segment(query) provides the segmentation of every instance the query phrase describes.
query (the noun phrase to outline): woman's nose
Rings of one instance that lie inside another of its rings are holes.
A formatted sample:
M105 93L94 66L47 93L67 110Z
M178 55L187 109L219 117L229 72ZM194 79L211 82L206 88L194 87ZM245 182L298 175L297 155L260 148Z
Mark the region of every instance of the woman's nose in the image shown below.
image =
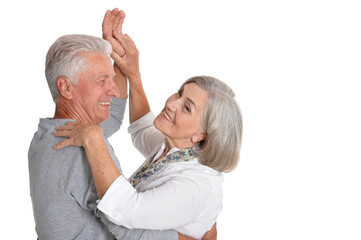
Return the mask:
M179 106L178 100L180 99L170 99L168 100L166 105L169 110L174 112L175 111L176 111L178 104Z

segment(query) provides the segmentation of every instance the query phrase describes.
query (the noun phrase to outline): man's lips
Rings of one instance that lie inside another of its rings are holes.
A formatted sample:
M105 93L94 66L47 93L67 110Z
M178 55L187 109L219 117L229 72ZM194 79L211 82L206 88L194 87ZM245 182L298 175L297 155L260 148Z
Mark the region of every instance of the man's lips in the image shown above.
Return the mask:
M100 102L99 100L98 104L102 107L108 110L110 109L110 101L104 101Z
M105 106L109 106L110 104L110 102L99 102L100 105Z

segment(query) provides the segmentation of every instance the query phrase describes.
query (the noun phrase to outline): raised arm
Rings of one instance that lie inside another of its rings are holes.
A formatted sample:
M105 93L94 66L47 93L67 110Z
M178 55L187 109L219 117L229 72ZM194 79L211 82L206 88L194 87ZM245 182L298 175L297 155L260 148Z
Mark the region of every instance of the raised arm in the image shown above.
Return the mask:
M114 80L118 88L120 94L118 98L120 100L113 100L111 104L110 117L100 125L103 129L103 133L106 138L110 137L113 134L118 131L122 123L123 118L125 109L126 101L128 95L127 84L127 77L120 70L118 66L115 64L113 65L115 74ZM103 38L111 43L114 52L115 50L119 55L124 55L124 49L118 41L113 37L112 32L115 31L121 32L125 16L124 11L119 11L116 7L113 11L107 11L104 17L102 25L103 34Z
M133 40L129 36L122 33L122 27L124 20L126 14L122 11L118 11L118 9L114 9L113 11L107 11L104 18L103 25L103 37L112 44L113 51L111 55L116 65L120 69L115 69L117 73L116 77L121 74L128 77L130 89L129 90L129 119L131 123L148 113L150 110L149 104L142 84L140 71L139 70L139 52ZM121 90L120 86L119 90Z
M129 119L131 123L142 117L150 111L150 107L142 84L140 71L139 70L139 52L134 42L127 34L123 35L120 31L114 31L113 36L121 43L126 53L122 56L116 52L113 52L111 56L120 69L129 79Z
M122 32L122 29L125 17L125 13L116 8L111 11L109 9L105 14L102 25L103 37L106 40L112 45L113 51L117 53L118 55L123 56L125 52L122 46L114 37L112 33L115 31L118 32ZM117 98L123 99L127 98L127 79L125 73L121 72L118 66L114 64L115 77L114 79L121 95Z

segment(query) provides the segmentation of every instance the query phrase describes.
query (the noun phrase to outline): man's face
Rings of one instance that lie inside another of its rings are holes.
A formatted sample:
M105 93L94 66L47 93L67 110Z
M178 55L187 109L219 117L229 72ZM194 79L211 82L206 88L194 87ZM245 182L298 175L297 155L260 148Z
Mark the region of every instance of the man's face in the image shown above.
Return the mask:
M72 85L73 93L72 103L77 115L77 118L81 121L91 123L99 124L110 117L110 104L112 97L116 97L119 96L119 92L114 80L114 72L110 58L106 55L101 53L86 53L87 65L85 70L79 74L79 79L77 85Z

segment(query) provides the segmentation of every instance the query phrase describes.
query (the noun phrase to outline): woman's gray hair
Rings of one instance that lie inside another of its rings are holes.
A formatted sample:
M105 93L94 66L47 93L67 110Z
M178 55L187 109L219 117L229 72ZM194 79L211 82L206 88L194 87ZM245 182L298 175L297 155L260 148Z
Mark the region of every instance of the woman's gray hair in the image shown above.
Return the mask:
M202 113L201 120L201 126L207 133L206 139L198 143L194 148L195 151L201 163L219 171L228 172L234 169L237 165L239 160L242 134L242 117L240 109L235 97L233 90L223 82L215 78L207 76L198 76L189 79L183 83L182 88L185 84L192 83L196 83L199 87L207 92L208 96L205 107Z
M86 66L86 57L84 53L97 52L109 55L113 51L110 43L100 38L87 35L75 34L71 35L66 35L59 38L55 41L49 49L46 58L45 75L54 101L55 103L60 95L57 85L57 79L60 77L66 77L71 83L76 84L78 80L78 75Z

